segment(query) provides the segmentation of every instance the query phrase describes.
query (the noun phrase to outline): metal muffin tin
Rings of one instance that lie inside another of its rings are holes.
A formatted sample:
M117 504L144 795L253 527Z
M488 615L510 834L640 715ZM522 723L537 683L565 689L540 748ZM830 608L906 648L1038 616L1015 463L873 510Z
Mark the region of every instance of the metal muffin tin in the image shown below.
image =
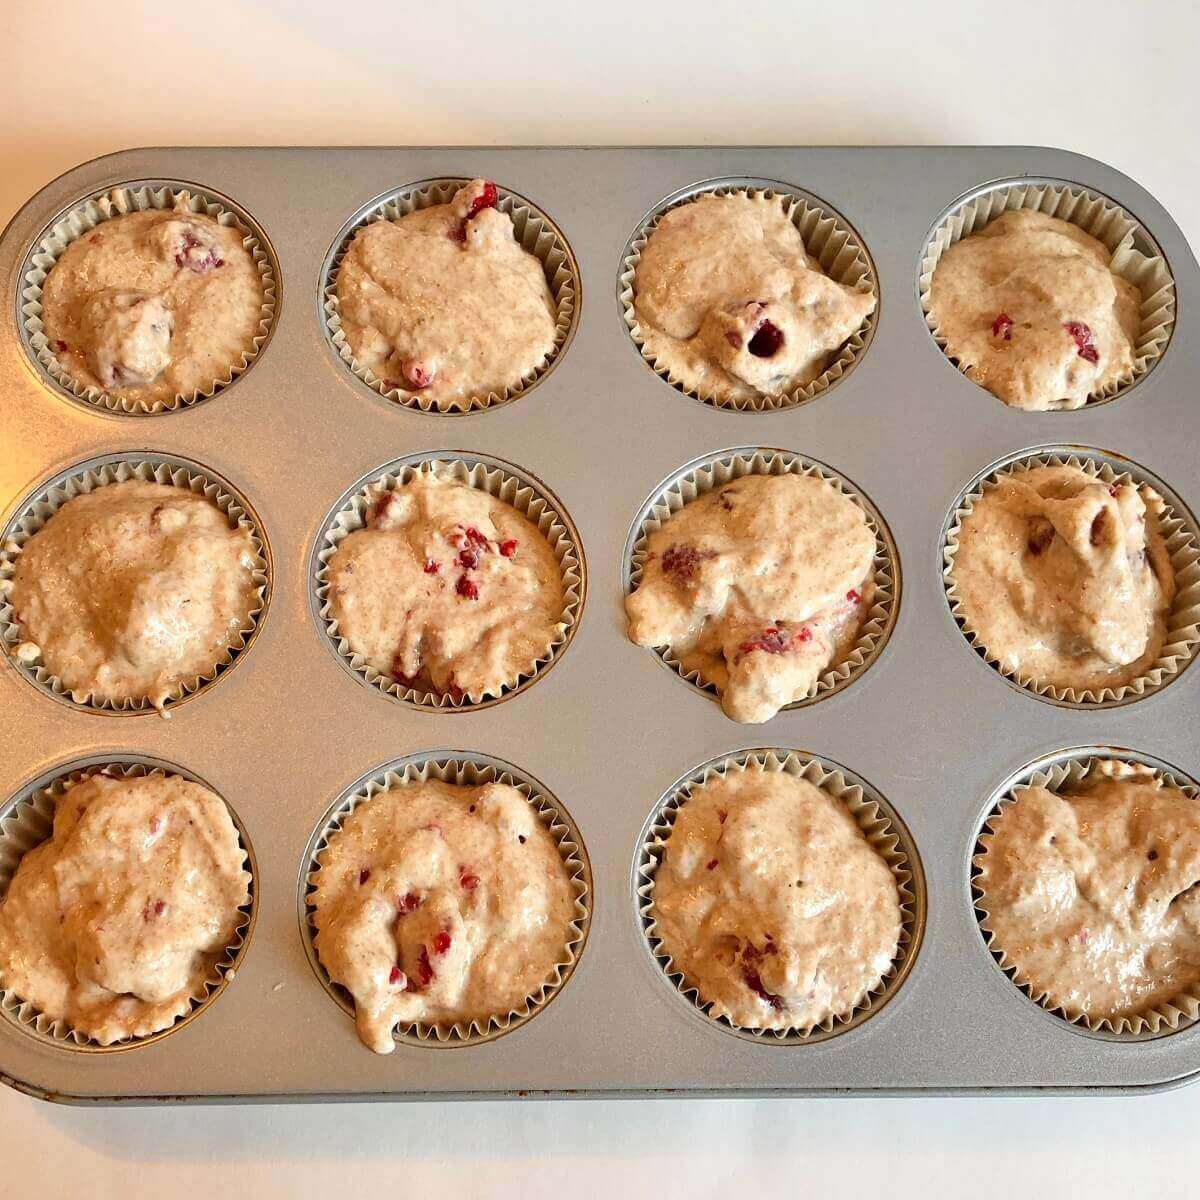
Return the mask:
M972 909L970 856L997 789L1033 761L1075 746L1128 746L1200 778L1200 669L1137 702L1099 711L1058 708L1010 686L967 645L949 612L941 577L942 532L960 490L996 460L1035 446L1085 445L1126 456L1155 474L1194 510L1200 290L1196 261L1178 227L1148 192L1105 164L1060 150L1020 148L820 149L375 149L142 149L105 157L63 175L22 208L0 241L0 512L4 524L59 471L102 454L155 452L189 459L229 481L253 506L272 549L273 600L239 665L164 719L83 712L38 692L10 661L0 662L0 806L48 772L112 754L161 758L205 778L236 809L255 848L258 921L242 962L217 1003L153 1042L110 1054L85 1054L0 1021L0 1072L8 1084L43 1098L78 1102L656 1095L778 1095L1159 1090L1200 1075L1200 1034L1195 1027L1147 1042L1091 1038L1034 1006L995 966ZM503 758L542 782L575 818L593 871L592 926L578 966L555 999L520 1028L478 1045L400 1043L392 1056L373 1056L311 969L296 911L309 843L332 802L360 777L411 753L459 751ZM802 749L869 779L910 831L926 878L924 935L911 971L885 1007L836 1037L805 1044L733 1037L680 1002L644 945L635 884L640 832L668 787L710 759L761 745ZM785 449L825 463L869 494L895 539L905 581L895 628L878 659L847 687L759 726L744 728L624 636L622 553L645 496L695 458L750 444ZM362 685L334 657L312 618L309 561L328 511L352 483L399 457L433 450L484 454L518 465L551 488L578 529L591 576L580 626L554 669L502 702L465 712L421 712ZM280 269L276 330L252 369L200 406L137 420L64 400L29 358L18 324L19 270L34 239L63 210L94 191L145 177L198 184L234 199L263 230ZM453 418L398 406L364 389L331 349L321 314L322 265L348 219L376 197L422 179L485 176L531 200L561 228L580 266L583 306L576 334L550 373L509 405ZM668 196L706 180L777 179L829 202L859 233L877 269L881 300L875 336L854 371L806 405L775 412L735 412L691 400L655 375L631 341L615 297L623 252L639 223ZM1164 252L1176 279L1179 317L1172 341L1157 367L1115 402L1045 415L1009 409L964 377L933 342L918 304L917 276L928 233L951 204L990 183L1020 177L1051 177L1107 194L1140 221Z

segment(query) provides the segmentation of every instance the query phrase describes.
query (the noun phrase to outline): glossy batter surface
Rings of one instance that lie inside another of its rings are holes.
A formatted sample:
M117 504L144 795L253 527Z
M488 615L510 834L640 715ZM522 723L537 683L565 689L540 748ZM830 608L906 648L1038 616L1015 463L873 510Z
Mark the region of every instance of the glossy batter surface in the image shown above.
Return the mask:
M249 530L231 528L228 519L211 501L184 488L133 479L103 486L68 500L25 544L17 557L10 596L23 639L15 654L24 662L40 662L80 701L90 698L115 702L146 698L159 707L183 685L211 671L248 626L258 601L253 572L257 561Z
M634 306L648 352L687 386L719 400L745 400L761 395L783 395L817 380L841 346L875 309L875 295L830 280L806 251L801 234L789 218L780 199L737 193L729 195L703 195L664 214L645 244L634 277Z
M994 945L1018 971L1017 978L1072 1016L1098 1018L1134 1015L1176 996L1200 980L1200 804L1148 772L1107 763L1079 784L1056 794L1040 787L1024 789L991 820L978 880Z
M1088 689L1119 686L1144 674L1160 655L1175 589L1174 572L1158 525L1163 503L1151 489L1126 482L1110 486L1077 467L1041 467L1006 478L980 498L963 521L952 572L964 618L988 652L1007 671L1061 688Z
M753 768L713 779L693 791L676 818L653 887L653 911L664 950L714 1013L746 1028L808 1029L833 1016L848 1016L882 979L896 954L901 928L899 893L890 867L868 843L846 806L808 782L782 772Z
M445 1024L504 1016L553 980L556 965L565 962L574 908L568 870L554 840L522 793L507 785L459 786L433 781L392 787L358 806L321 852L313 897L317 953L329 976L354 996L357 1027L363 1043L380 1054L394 1050L393 1029L398 1023Z
M149 403L209 390L250 352L260 325L264 293L260 273L238 230L189 211L150 210L114 217L68 245L44 280L42 320L50 345L64 369L82 386Z
M982 229L947 248L934 271L931 286L931 311L948 353L962 365L970 377L1013 407L1037 410L1078 408L1108 385L1126 376L1133 366L1141 299L1139 290L1110 269L1111 256L1104 245L1073 224L1036 211L1018 210L1004 213Z
M357 232L338 272L336 289L343 331L356 360L392 387L427 398L436 409L466 408L471 398L517 386L544 363L555 345L556 310L541 262L515 241L512 219L496 207L496 185L477 179L461 188L449 203L416 210L396 220L372 222Z
M669 646L687 671L695 670L720 691L723 710L736 722L766 722L785 705L810 694L827 667L848 655L872 601L875 537L861 508L821 478L789 474L778 476L749 475L725 484L684 506L648 537L646 565L639 586L626 600L630 639L642 646Z
M564 598L562 575L551 546L535 526L510 505L481 490L428 472L379 495L366 528L347 534L329 560L330 612L351 648L377 670L405 684L447 694L477 698L511 684L548 652L562 629Z
M245 854L226 805L207 787L174 775L121 778L94 775L69 788L57 803L52 837L23 856L0 907L0 984L42 1013L103 1044L164 1030L187 1012L235 938L249 894L250 877L243 868Z

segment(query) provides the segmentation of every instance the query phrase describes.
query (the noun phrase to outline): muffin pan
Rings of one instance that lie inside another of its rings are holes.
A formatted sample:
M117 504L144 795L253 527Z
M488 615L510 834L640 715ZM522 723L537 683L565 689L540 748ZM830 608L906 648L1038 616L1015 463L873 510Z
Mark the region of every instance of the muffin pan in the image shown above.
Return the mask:
M86 762L160 760L204 778L235 809L254 848L257 919L252 940L217 1001L148 1044L98 1055L0 1019L0 1073L8 1084L41 1097L74 1102L660 1095L775 1095L1153 1090L1200 1075L1200 1034L1194 1026L1154 1039L1097 1038L1038 1007L1005 976L988 951L972 900L971 859L982 822L1005 787L1035 764L1077 748L1148 755L1200 779L1200 669L1119 707L1083 710L1052 705L1007 683L964 639L943 588L943 537L960 494L993 465L1030 449L1083 447L1126 458L1164 482L1185 510L1195 505L1200 274L1181 231L1147 191L1103 163L1054 149L663 149L165 149L128 151L81 166L50 184L16 215L0 242L0 283L8 300L0 325L0 522L6 530L55 477L104 456L187 461L238 489L270 548L272 600L240 659L166 720L79 710L31 687L13 660L0 661L0 825L32 785ZM382 769L413 756L510 763L571 813L591 876L588 934L569 979L526 1020L480 1043L403 1036L390 1057L372 1055L310 965L304 919L305 873L335 803ZM757 747L799 751L862 781L902 822L914 852L913 909L925 919L886 1002L825 1039L735 1037L681 996L648 945L640 910L642 840L672 789L706 764ZM647 499L695 462L761 446L825 465L871 500L891 537L903 579L890 637L855 679L756 728L731 724L715 702L626 639L623 603L627 555ZM363 685L330 648L313 596L314 550L340 499L399 460L431 455L507 463L551 492L577 536L590 576L573 638L527 685L482 707L428 711ZM23 265L45 230L86 197L143 179L173 180L232 200L273 249L280 298L272 335L253 365L203 404L138 419L66 398L41 371L22 328ZM580 279L575 330L538 384L496 409L451 417L412 409L369 391L342 362L326 331L322 274L350 223L384 197L435 179L488 176L537 207L560 231ZM771 179L820 200L855 230L874 268L881 301L872 336L851 372L806 404L764 413L717 408L680 393L641 360L620 301L623 255L645 222L672 198L729 179ZM918 294L930 233L962 198L1017 180L1062 182L1112 199L1161 250L1173 274L1179 315L1161 360L1112 402L1068 413L1011 410L962 375L929 335Z

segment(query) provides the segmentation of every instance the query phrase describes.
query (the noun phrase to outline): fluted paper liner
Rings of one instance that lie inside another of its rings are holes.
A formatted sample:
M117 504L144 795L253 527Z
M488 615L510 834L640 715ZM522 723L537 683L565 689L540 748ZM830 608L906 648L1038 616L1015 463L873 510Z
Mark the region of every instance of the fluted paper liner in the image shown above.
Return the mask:
M338 356L355 376L380 395L409 408L436 413L465 413L496 407L524 395L552 370L566 347L577 323L581 287L578 267L565 236L545 213L527 200L499 186L497 208L512 218L516 242L541 262L555 306L556 325L554 343L548 355L517 383L502 390L449 399L440 403L421 390L408 390L394 385L399 381L382 379L355 358L343 331L337 290L338 272L356 234L366 226L380 220L394 221L414 211L448 203L458 189L471 181L465 177L430 180L395 190L374 203L345 227L324 268L321 294L326 331Z
M0 1015L33 1036L71 1050L114 1051L154 1042L178 1029L202 1012L234 975L248 945L257 899L257 885L254 860L244 831L233 812L229 809L244 855L243 868L249 876L249 901L238 909L240 917L232 941L190 998L190 1008L163 1029L105 1044L71 1028L64 1018L52 1019L4 987L0 977ZM24 855L51 837L56 803L71 787L96 774L102 773L126 778L175 775L204 784L188 772L124 759L67 768L43 788L26 788L0 810L0 897L4 896Z
M1102 452L1064 446L1028 453L991 472L960 499L951 519L943 549L943 581L952 616L970 645L999 673L1032 694L1059 704L1084 708L1117 705L1148 695L1169 683L1192 659L1200 642L1200 533L1187 511L1175 509L1158 489L1162 485L1136 464L1123 462L1120 471L1102 456ZM1167 617L1167 630L1160 656L1146 673L1125 684L1094 689L1065 688L1005 667L991 654L972 625L955 585L954 566L962 525L984 493L993 490L1001 480L1016 478L1037 467L1076 467L1107 484L1128 483L1136 485L1151 517L1156 517L1175 575L1177 590Z
M884 1006L900 987L914 963L923 933L925 909L924 877L914 843L890 805L864 781L849 777L838 765L805 752L777 747L742 751L701 765L673 786L658 803L639 846L636 873L637 904L641 927L652 956L676 991L719 1027L766 1043L796 1044L820 1041L857 1026ZM901 928L897 949L889 968L857 1006L844 1013L828 1015L820 1024L779 1030L737 1025L718 1004L705 1000L667 953L658 934L653 900L656 875L679 811L695 792L716 778L753 769L785 772L808 782L847 807L869 844L890 868L899 893Z
M625 594L634 592L642 579L650 534L659 529L685 505L735 479L751 475L800 474L822 479L860 508L877 540L872 572L874 595L849 655L831 664L819 677L809 695L784 706L783 712L807 705L848 685L868 668L881 652L897 619L900 588L899 556L886 524L872 503L832 469L798 454L765 448L746 447L711 455L690 465L659 491L644 509L628 540L625 568ZM652 651L694 688L714 698L720 698L715 686L704 681L699 672L686 670L669 646L658 646Z
M580 618L586 589L586 566L577 533L560 503L547 489L513 465L481 456L430 453L394 462L363 485L329 518L318 537L312 583L317 611L332 646L354 672L389 695L418 707L452 711L469 709L507 697L525 689L563 653L572 638ZM329 563L345 535L367 527L372 510L382 494L425 473L433 473L482 491L507 504L528 519L547 540L559 564L564 594L563 612L546 651L522 667L516 675L496 689L455 698L449 695L406 686L368 664L341 634L330 601Z
M159 712L168 718L172 707L210 685L236 661L252 640L269 599L270 571L264 536L245 499L223 480L188 461L163 456L130 454L85 462L51 482L21 504L5 530L0 547L0 642L13 665L44 690L86 708L111 713ZM10 595L16 564L23 547L68 500L104 486L133 479L175 486L207 499L225 515L231 526L249 531L256 560L251 575L257 598L234 642L221 653L208 671L177 684L160 710L146 697L116 701L96 696L81 690L71 691L38 660L30 664L21 662L13 651L23 642L22 628L15 620Z
M157 414L195 405L229 386L253 364L269 337L276 315L278 270L264 234L248 214L223 197L183 182L137 181L90 196L68 209L40 238L28 254L21 275L20 310L24 339L37 366L59 389L84 402L118 414L133 415ZM153 209L206 215L223 226L236 228L243 236L243 244L256 265L263 286L263 301L258 325L250 346L208 388L157 400L126 397L83 385L62 367L45 334L41 318L43 282L67 246L111 218Z
M310 899L315 890L324 850L340 831L347 816L382 792L432 779L451 785L474 787L497 783L515 787L526 799L554 840L567 870L574 899L574 914L561 956L540 988L516 1008L483 1018L437 1023L415 1022L395 1026L393 1036L400 1041L431 1046L474 1044L491 1040L528 1022L560 991L570 977L584 949L590 926L592 883L590 863L577 827L561 803L532 778L511 764L464 752L434 752L417 754L382 767L343 795L323 821L306 852L304 877L301 892L301 922L308 960L327 991L348 1014L354 1015L354 1001L349 992L332 980L321 963L316 948L315 910Z
M921 307L929 330L945 355L970 377L970 369L962 365L951 352L932 312L931 290L934 271L947 247L977 232L1004 212L1022 209L1037 211L1072 223L1102 243L1111 252L1110 270L1138 288L1142 297L1132 370L1087 398L1086 407L1115 398L1129 390L1162 356L1173 332L1176 310L1175 284L1168 265L1149 233L1116 203L1101 194L1063 181L1032 182L1010 181L992 187L955 205L940 221L931 234L922 257L918 284Z
M1142 1013L1112 1017L1092 1017L1084 1013L1072 1015L1032 985L996 942L990 926L986 891L983 880L989 844L995 832L992 822L1018 800L1021 793L1038 786L1054 793L1075 790L1093 772L1120 778L1150 772L1157 778L1200 804L1200 789L1190 777L1128 751L1115 750L1110 753L1094 753L1088 749L1049 756L1027 767L1016 781L1010 781L988 811L977 837L971 865L971 886L976 916L987 948L1006 976L1030 999L1071 1026L1112 1040L1143 1041L1174 1032L1193 1024L1200 1015L1200 982L1169 1001L1149 1007Z
M684 394L714 406L744 411L774 411L796 407L828 390L852 369L863 356L873 336L878 317L879 291L874 267L861 239L839 212L810 196L773 181L725 182L717 180L676 199L668 199L641 222L627 247L618 281L618 297L626 327L641 356L655 373ZM781 395L756 394L748 398L721 398L688 385L647 349L635 308L634 276L645 246L664 214L708 194L722 196L736 194L780 200L789 219L800 233L808 254L832 280L876 296L876 306L861 325L831 357L823 373L809 384Z

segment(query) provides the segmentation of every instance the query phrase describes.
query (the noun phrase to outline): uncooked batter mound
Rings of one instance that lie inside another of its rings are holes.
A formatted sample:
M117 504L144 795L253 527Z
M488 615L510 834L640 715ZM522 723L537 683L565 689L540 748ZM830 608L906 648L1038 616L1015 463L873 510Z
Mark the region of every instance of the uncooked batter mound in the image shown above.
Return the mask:
M184 209L137 211L108 220L67 246L44 280L42 319L47 339L60 364L79 385L151 405L177 396L189 398L225 379L251 350L260 325L264 293L260 273L240 231Z
M634 274L634 306L646 349L657 364L703 397L725 401L784 395L815 381L877 306L874 293L837 283L807 254L802 236L788 216L782 199L736 193L727 195L705 194L664 214L647 241Z
M563 628L564 592L560 568L548 541L532 523L510 505L479 489L427 472L379 495L366 527L346 535L329 561L330 612L353 651L378 671L406 686L451 696L477 699L511 685L548 653Z
M42 664L78 700L126 701L147 699L160 708L183 686L212 671L248 627L259 596L252 574L258 562L248 530L230 527L227 517L208 499L185 488L133 479L96 488L68 500L25 544L17 556L10 598L23 639L14 652L21 662Z
M519 386L544 364L555 346L556 310L542 263L515 240L512 219L498 208L496 184L477 179L459 189L449 203L418 209L394 221L376 221L358 230L338 272L336 291L344 334L356 361L384 381L386 386L427 400L432 408L451 410L469 407L471 398Z
M205 786L173 775L121 778L95 774L70 787L57 802L52 837L24 855L0 904L0 986L52 1019L62 1019L71 1029L105 1045L165 1029L190 1008L234 940L249 893L250 875L243 869L246 856L225 803Z
M718 689L725 714L742 723L766 722L786 705L811 694L823 672L850 653L874 597L873 564L877 541L861 508L820 477L787 474L779 476L749 475L726 484L684 506L649 537L643 578L626 601L630 639L642 646L668 646L687 671L694 671Z
M1196 986L1200 977L1200 804L1144 768L1109 762L1100 764L1080 783L1056 792L1040 787L1023 788L990 822L977 880L994 946L1016 970L1016 979L1072 1017L1099 1019L1135 1016Z
M753 767L718 777L693 790L674 822L653 887L653 912L662 947L715 1016L724 1016L737 1026L761 1029L811 1029L831 1017L847 1017L878 986L897 953L902 921L898 889L890 867L865 838L846 806L809 782L783 772Z
M1103 244L1072 223L1035 211L1017 210L1004 213L979 231L950 246L941 257L932 277L930 304L938 332L946 341L946 352L963 366L969 376L1011 406L1030 410L1075 409L1132 371L1141 300L1140 290L1110 269L1111 256Z
M967 626L1005 671L1041 684L1082 691L1118 687L1144 674L1160 655L1175 589L1174 574L1159 526L1163 501L1152 489L1128 481L1109 485L1074 466L1036 468L1004 479L978 499L962 524L951 574Z
M314 896L317 953L328 974L353 995L359 1036L369 1048L384 1055L394 1050L393 1030L398 1023L452 1024L505 1016L553 981L556 965L565 962L575 904L568 871L554 839L520 791L500 783L468 788L432 780L393 787L358 805L320 855Z

